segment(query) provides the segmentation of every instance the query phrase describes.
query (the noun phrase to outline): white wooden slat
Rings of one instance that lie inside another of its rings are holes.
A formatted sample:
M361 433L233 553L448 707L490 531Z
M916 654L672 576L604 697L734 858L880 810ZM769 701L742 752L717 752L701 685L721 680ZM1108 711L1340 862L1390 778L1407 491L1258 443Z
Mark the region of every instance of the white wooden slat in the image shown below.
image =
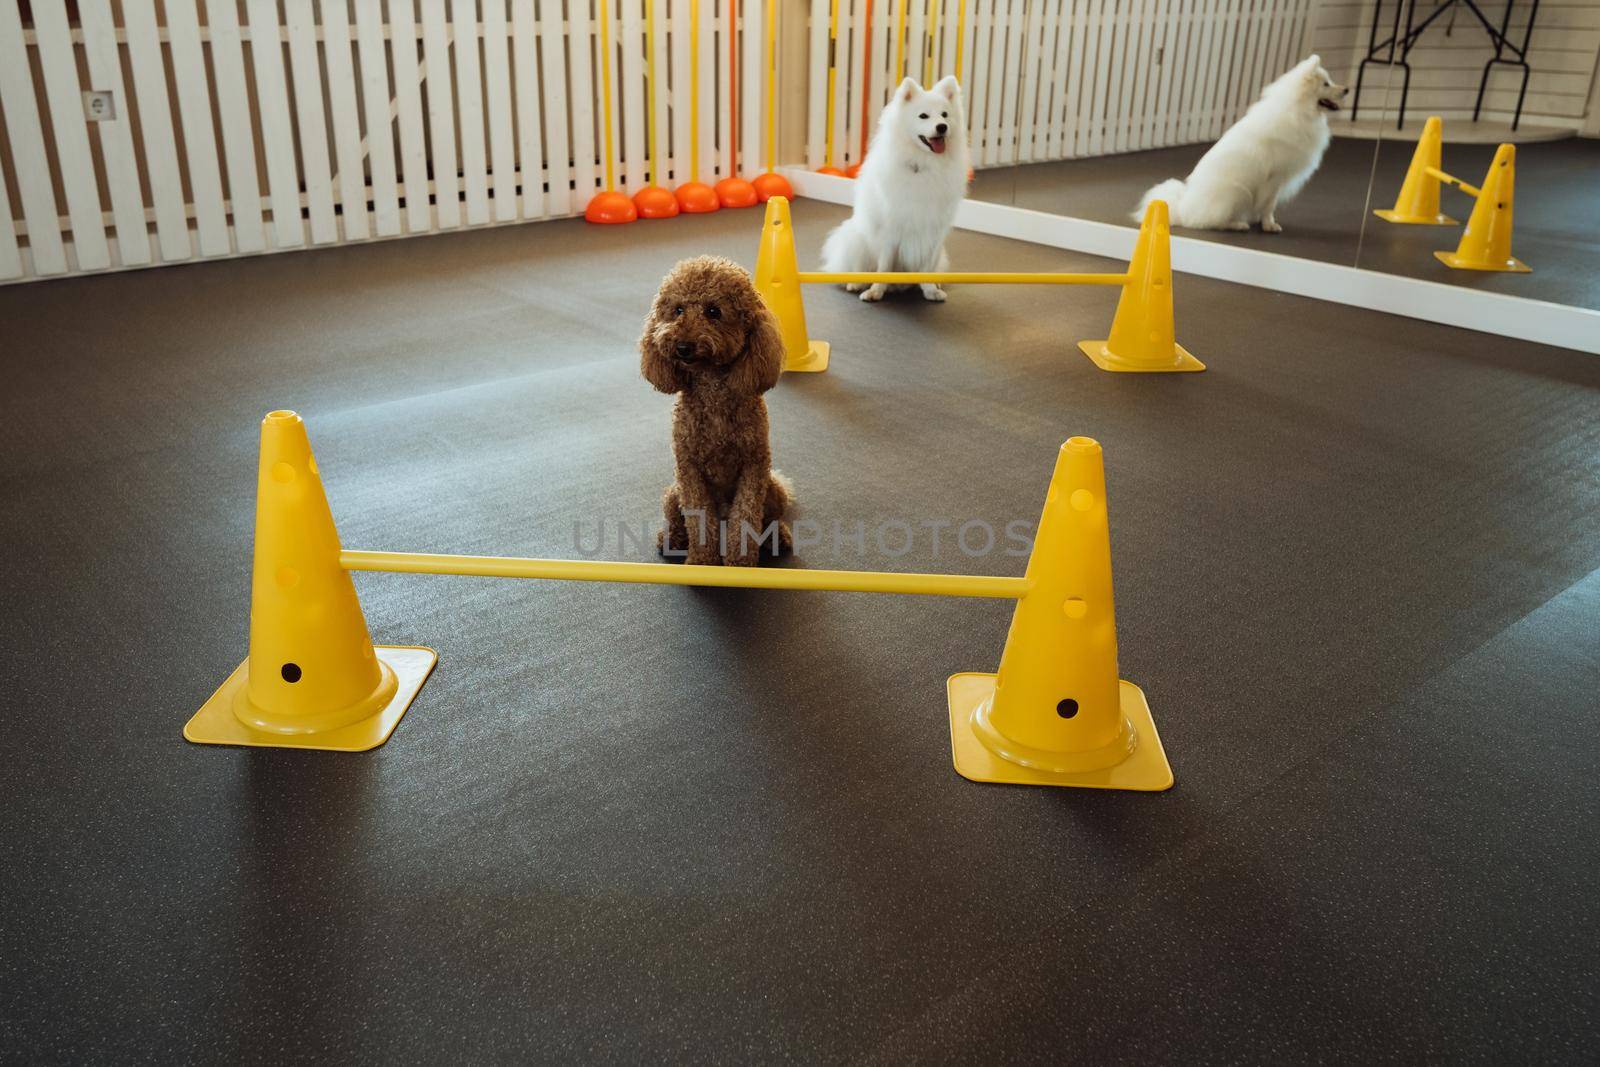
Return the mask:
M839 0L811 0L809 16L808 83L806 152L807 166L814 170L826 165L825 146L828 57L827 23L830 4ZM707 63L703 32L699 63L702 74L701 99L706 100L704 71ZM702 142L700 153L703 167L709 159L705 146L704 129L706 122L701 120ZM703 26L706 13L702 10L701 17ZM697 0L703 7L705 0Z
M1158 147L1172 144L1171 129L1171 94L1175 70L1180 62L1179 52L1184 30L1181 10L1184 0L1163 0L1160 11L1161 31L1157 45L1157 53L1161 58L1159 73L1152 88L1153 120L1150 124L1152 146Z
M509 25L505 0L483 0L483 70L487 108L491 188L494 219L501 222L510 221L517 217L515 158L516 148L513 131L511 74L508 53Z
M417 52L418 30L413 0L389 0L390 49L393 68L393 87L400 152L400 170L406 204L405 216L407 231L411 233L430 232L433 228L433 212L431 208L420 71Z
M1242 113L1252 91L1252 87L1258 86L1258 67L1262 43L1260 30L1263 5L1277 0L1244 0L1239 33L1240 40L1238 57L1227 119L1230 125Z
M13 279L22 277L25 272L14 227L13 216L5 179L4 171L0 169L0 279Z
M1233 71L1238 34L1238 17L1241 0L1225 0L1222 20L1219 25L1219 45L1217 70L1210 105L1207 110L1208 120L1208 137L1217 138L1228 127L1227 103L1227 91Z
M1132 148L1131 138L1134 123L1135 81L1139 71L1138 56L1143 36L1143 9L1145 0L1125 0L1119 6L1118 42L1115 56L1120 75L1118 79L1114 149L1119 152Z
M539 78L534 5L526 3L512 3L512 35L513 75L515 87L518 169L521 181L521 217L530 219L543 217L546 213Z
M1096 156L1112 150L1110 123L1115 100L1114 79L1115 70L1112 64L1115 39L1115 0L1101 0L1098 21L1098 40L1094 76L1094 93L1088 154Z
M106 240L100 196L88 140L79 79L74 49L64 7L49 3L33 5L39 63L49 111L62 184L66 196L72 237L72 246L79 270L103 269L110 266L109 248Z
M700 178L691 171L690 143L691 139L690 32L689 0L670 0L668 44L672 67L671 82L671 153L673 161L673 188Z
M1008 83L1006 62L1011 0L996 0L990 35L987 78L990 89L986 96L985 111L986 138L984 144L983 161L985 166L994 166L1002 162L1005 131L1004 114Z
M1076 90L1076 115L1073 124L1073 157L1089 156L1097 146L1094 140L1092 115L1097 88L1099 31L1104 0L1076 0L1080 27L1081 54L1078 43L1074 46L1078 72L1075 76Z
M116 118L96 123L115 226L118 261L123 267L150 263L152 255L132 132L130 103L124 83L118 41L108 0L80 0L80 16L86 63L93 88L113 93ZM0 210L0 276L7 276L4 242L9 237L15 250L8 210ZM0 188L0 201L5 193Z
M1194 121L1192 137L1196 141L1213 141L1216 135L1213 130L1213 110L1216 105L1216 87L1222 76L1222 37L1219 27L1222 17L1222 6L1228 0L1206 0L1205 27L1198 79L1195 85L1196 94L1189 113Z
M461 163L466 200L466 216L469 226L490 222L488 199L486 147L484 137L484 110L479 48L479 30L476 0L452 0L450 9L455 78L455 91ZM448 78L448 67L434 67L430 54L429 67L429 88L435 86L442 77Z
M682 161L675 158L674 144L683 145L683 141L676 141L672 120L677 109L672 100L672 38L668 37L672 12L668 0L655 0L650 10L656 20L656 84L656 143L652 149L660 156L658 180L665 189L677 189L678 181L673 171L680 171L688 162L688 153Z
M1190 28L1186 36L1185 50L1186 56L1182 78L1176 82L1174 103L1178 114L1176 138L1180 143L1190 143L1200 138L1197 113L1203 90L1202 80L1206 62L1207 7L1215 0L1190 0Z
M546 208L551 215L566 215L574 212L571 159L567 110L558 103L567 97L567 66L565 56L565 25L560 4L545 2L540 7L540 48L544 130L546 142L547 184ZM577 210L582 210L586 202L577 203Z
M596 111L600 94L584 87L596 86L601 68L596 60L598 29L595 20L587 15L588 4L580 3L576 11L569 7L568 34L571 41L569 67L570 85L581 87L571 95L572 182L576 192L575 212L582 212L600 185L604 173L602 135L597 132ZM568 95L564 87L559 91L558 100ZM612 70L615 79L617 67L613 57Z
M1004 80L1000 121L1001 135L996 150L995 163L1012 165L1016 160L1018 96L1021 86L1021 46L1024 33L1024 8L1028 5L1025 0L1011 0L1007 14Z
M348 240L366 239L370 234L364 158L360 121L357 110L349 15L347 0L322 0L321 5L324 60L327 74L327 97L332 116L333 137L344 238Z
M838 93L844 117L843 141L838 151L841 166L860 162L861 156L862 99L868 88L869 79L865 79L864 63L870 57L871 43L866 22L866 3L843 0L840 22L848 22L848 34L841 27L841 41L839 50L841 85L848 85L848 90ZM850 17L843 18L847 11Z
M1168 145L1181 142L1181 115L1188 49L1193 35L1192 10L1196 0L1173 0L1173 23L1166 51L1165 69L1163 76L1163 94L1160 100L1160 119L1159 144Z
M210 93L195 0L167 0L165 7L173 79L176 85L190 196L196 222L200 252L202 256L225 255L233 252L224 202Z
M762 133L766 115L764 93L765 73L764 28L764 0L743 0L741 27L739 113L739 173L748 180L766 170Z
M964 60L969 87L968 102L969 148L974 167L981 165L984 138L986 133L986 109L988 40L987 33L994 0L969 0L970 8L968 15L968 39L965 47Z
M392 236L401 233L391 100L385 45L385 26L382 9L376 0L364 0L355 5L356 26L363 114L365 118L367 161L370 177L374 227L378 236Z
M277 247L295 247L305 243L305 231L300 202L298 166L287 92L276 0L249 0L247 12L251 38L251 57L257 92L258 120L266 158L270 204L273 217L272 234ZM126 8L130 14L139 4Z
M1015 158L1020 162L1032 162L1036 159L1035 148L1039 100L1044 8L1048 5L1038 0L1025 4L1022 41L1020 74L1022 81L1019 97Z
M927 29L926 0L909 0L906 22L906 73L914 78L926 88L933 84L925 79L925 60L927 44L926 35Z
M316 244L335 242L340 238L335 213L323 104L324 92L317 46L317 30L310 0L285 0L285 26L288 36L302 174L305 186L312 240Z
M940 5L939 32L940 37L938 59L935 72L936 80L947 75L954 75L956 70L955 59L956 45L961 28L960 21L960 9L967 4L969 0L934 0Z
M238 253L256 253L266 250L266 238L261 206L261 196L254 140L255 122L250 108L237 6L234 0L207 0L206 19L210 43L211 63L227 178L227 188L234 248ZM119 225L119 247L126 251ZM88 10L85 6L86 32Z
M1159 0L1145 0L1143 29L1140 36L1139 67L1136 75L1133 110L1134 124L1130 132L1129 147L1133 149L1148 149L1152 143L1152 82L1158 82L1159 70L1156 61L1158 44L1163 28L1163 3Z
M862 90L867 101L866 118L868 144L875 131L877 117L885 106L894 87L893 74L888 68L893 61L892 42L892 21L881 16L875 6L872 24L869 29L865 67L867 74Z
M859 100L853 97L849 91L852 79L852 58L850 25L854 19L849 0L841 0L836 49L837 79L835 98L836 104L833 119L834 165L843 168L855 157L850 140L851 114L859 108ZM719 78L726 84L728 56L725 37L719 37ZM724 175L731 173L726 134L718 137ZM719 130L726 131L728 125L727 94L723 91L722 96L724 106L719 110Z
M34 275L65 273L67 264L35 94L32 74L26 51L16 0L0 0L0 108L3 108L28 235Z
M426 73L424 82L434 184L436 224L439 228L452 228L461 225L460 187L457 164L454 96L451 84L450 38L445 16L445 0L421 0L423 51Z
M134 4L124 6L124 26L147 174L156 221L161 260L169 262L189 259L193 255L167 91L165 67L152 6ZM30 233L30 244L36 243Z
M1066 67L1059 83L1062 87L1058 121L1061 127L1058 143L1061 159L1078 157L1082 129L1079 112L1084 79L1084 52L1087 33L1087 11L1092 0L1064 0L1066 6L1063 12L1063 33L1070 34L1070 50Z
M646 142L645 55L642 13L643 4L638 0L622 0L620 21L611 22L613 71L620 71L621 92L617 100L622 138L619 146L625 166L619 177L628 193L635 193L648 183ZM616 0L601 0L612 5L609 9L615 16ZM721 48L727 47L725 37Z
M1060 46L1060 17L1063 0L1045 0L1039 45L1038 99L1035 119L1034 154L1036 159L1049 160L1060 158L1057 152L1057 72L1064 66L1067 57L1065 49Z
M1110 79L1107 88L1105 151L1112 153L1121 152L1126 148L1127 100L1132 70L1130 43L1134 29L1129 8L1136 0L1117 0L1111 24L1111 35L1109 42L1111 57Z

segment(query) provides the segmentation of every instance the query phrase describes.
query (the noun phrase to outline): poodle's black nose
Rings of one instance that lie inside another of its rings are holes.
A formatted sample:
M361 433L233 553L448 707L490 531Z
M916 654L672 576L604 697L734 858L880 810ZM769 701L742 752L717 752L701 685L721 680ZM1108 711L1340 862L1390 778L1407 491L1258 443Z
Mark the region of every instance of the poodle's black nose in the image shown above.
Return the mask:
M674 353L677 358L686 359L692 355L693 347L690 343L681 341L674 344Z
M944 123L939 123L936 127L936 134L941 135L947 134L948 124Z

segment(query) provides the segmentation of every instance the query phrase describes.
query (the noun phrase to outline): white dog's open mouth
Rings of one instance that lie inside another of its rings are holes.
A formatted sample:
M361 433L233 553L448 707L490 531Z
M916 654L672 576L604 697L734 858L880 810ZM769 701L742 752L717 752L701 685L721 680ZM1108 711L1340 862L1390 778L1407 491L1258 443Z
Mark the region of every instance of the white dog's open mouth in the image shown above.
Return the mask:
M918 135L923 144L936 154L943 154L946 149L946 137L941 135L931 137Z
M1319 108L1326 111L1337 112L1342 110L1341 104L1336 100L1319 98L1317 102Z

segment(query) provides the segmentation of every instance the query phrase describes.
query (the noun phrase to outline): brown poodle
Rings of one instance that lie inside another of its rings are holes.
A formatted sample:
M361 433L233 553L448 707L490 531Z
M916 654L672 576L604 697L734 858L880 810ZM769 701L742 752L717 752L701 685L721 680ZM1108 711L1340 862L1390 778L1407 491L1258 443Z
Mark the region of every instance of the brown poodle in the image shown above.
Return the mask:
M659 391L678 395L673 417L674 483L664 495L665 527L657 543L663 554L685 555L690 564L755 565L764 549L772 554L792 549L792 534L782 517L791 499L788 485L771 468L768 414L762 394L778 383L784 352L778 326L744 269L726 258L703 256L678 263L662 282L640 340L642 375Z

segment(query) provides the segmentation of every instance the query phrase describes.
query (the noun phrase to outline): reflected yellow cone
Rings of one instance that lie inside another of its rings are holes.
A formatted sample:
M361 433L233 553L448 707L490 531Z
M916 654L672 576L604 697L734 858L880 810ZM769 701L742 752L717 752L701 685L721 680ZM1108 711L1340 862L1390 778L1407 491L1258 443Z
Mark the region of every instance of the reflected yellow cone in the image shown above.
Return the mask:
M188 740L204 743L352 750L372 748L387 739L437 660L432 650L412 647L374 648L351 577L340 564L340 543L302 418L291 411L274 411L263 420L258 478L249 657L184 728Z
M1103 370L1122 372L1202 372L1206 367L1175 341L1168 205L1162 200L1151 201L1143 218L1128 272L1129 280L1124 283L1108 339L1079 342L1080 349Z
M754 282L765 303L778 319L785 349L784 372L816 372L826 370L829 360L828 342L811 340L808 335L789 202L785 196L772 196L767 202Z
M1455 253L1435 251L1436 258L1454 269L1526 273L1532 270L1511 255L1515 174L1515 145L1501 143L1482 183L1474 208Z
M1101 445L1090 438L1074 437L1061 447L1026 572L1028 591L1017 603L997 674L957 674L948 683L953 759L959 773L975 781L1157 791L1172 786L1172 773L1141 689L1119 678L1106 493Z
M1390 222L1417 225L1455 225L1458 221L1440 212L1440 180L1438 174L1442 169L1442 123L1439 116L1430 116L1426 122L1393 209L1375 209L1374 214Z

